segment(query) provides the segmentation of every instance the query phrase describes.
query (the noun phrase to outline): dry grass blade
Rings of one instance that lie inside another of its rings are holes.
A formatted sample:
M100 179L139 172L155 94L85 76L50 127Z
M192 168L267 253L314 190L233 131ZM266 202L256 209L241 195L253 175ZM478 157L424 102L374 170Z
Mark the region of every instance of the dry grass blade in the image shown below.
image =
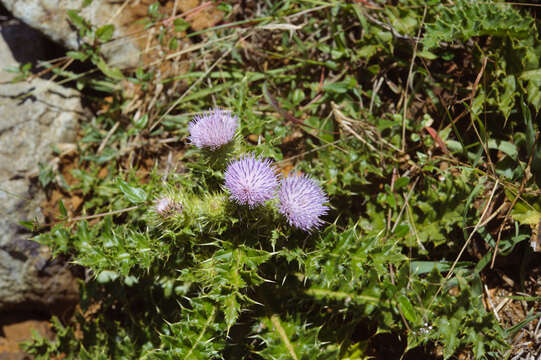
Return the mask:
M100 154L102 152L110 138L120 125L120 121L117 121L114 126L110 129L106 136L102 141L96 152L96 154Z
M344 128L348 132L361 142L369 147L372 151L376 152L379 151L362 136L357 132L353 128L353 124L355 124L364 131L364 135L371 140L376 143L378 142L392 150L399 152L402 151L381 137L375 128L369 124L365 124L361 121L357 121L348 117L342 113L336 103L331 102L332 110L336 120L340 126Z
M357 139L370 148L372 151L377 152L377 150L373 145L368 142L361 136L351 128L351 126L352 122L348 120L348 118L342 113L340 111L334 102L331 103L336 120L340 125L342 127L351 134Z

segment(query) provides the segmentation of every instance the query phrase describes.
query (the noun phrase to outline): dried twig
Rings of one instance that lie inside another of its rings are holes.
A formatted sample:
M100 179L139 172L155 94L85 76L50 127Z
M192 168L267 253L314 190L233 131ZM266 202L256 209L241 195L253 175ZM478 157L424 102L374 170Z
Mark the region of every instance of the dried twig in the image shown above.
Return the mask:
M492 298L489 292L489 290L486 284L484 284L484 289L487 297L487 301L491 311L495 314L494 315L498 321L499 323L501 320L496 309L492 300Z
M100 154L102 152L106 145L108 141L113 134L119 126L120 125L120 121L117 121L114 126L110 129L106 136L102 141L96 153L96 154Z

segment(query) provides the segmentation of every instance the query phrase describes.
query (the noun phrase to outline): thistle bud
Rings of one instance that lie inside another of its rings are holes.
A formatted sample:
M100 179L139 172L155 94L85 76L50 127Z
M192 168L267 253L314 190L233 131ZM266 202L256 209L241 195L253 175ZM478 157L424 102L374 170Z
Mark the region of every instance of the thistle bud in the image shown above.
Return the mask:
M181 213L183 209L182 203L175 201L168 197L163 197L156 200L154 207L155 212L159 215L163 217L168 217L176 213Z

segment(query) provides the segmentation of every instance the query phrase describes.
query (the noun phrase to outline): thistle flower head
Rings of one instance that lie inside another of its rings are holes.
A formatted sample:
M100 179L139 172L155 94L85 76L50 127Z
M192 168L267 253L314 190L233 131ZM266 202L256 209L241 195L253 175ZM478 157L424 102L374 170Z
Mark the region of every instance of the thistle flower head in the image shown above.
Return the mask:
M275 170L271 165L271 161L267 159L263 160L255 158L252 154L243 156L239 159L230 163L225 172L225 187L230 191L230 198L239 204L243 205L247 205L252 208L274 197L278 182Z
M182 212L183 208L181 203L173 200L168 197L162 197L155 201L154 209L157 214L163 217L167 217L171 215L175 212Z
M328 210L328 206L322 205L329 200L324 192L316 182L308 176L302 174L297 176L288 176L281 181L281 186L278 192L278 196L280 201L279 212L287 218L289 224L308 232L318 227L323 223L320 217L326 214Z
M199 148L208 148L214 150L230 142L233 138L238 125L238 119L236 116L232 115L230 111L218 109L214 109L200 115L195 115L193 119L188 126L190 134L189 139L192 144Z

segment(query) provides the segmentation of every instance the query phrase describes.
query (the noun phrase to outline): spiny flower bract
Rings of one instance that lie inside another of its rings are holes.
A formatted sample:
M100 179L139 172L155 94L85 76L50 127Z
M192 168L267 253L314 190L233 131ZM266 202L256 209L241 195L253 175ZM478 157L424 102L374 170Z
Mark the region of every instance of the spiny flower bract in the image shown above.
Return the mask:
M182 205L180 202L172 200L170 197L165 196L165 197L160 198L155 201L154 209L156 213L163 217L168 217L176 212L181 213L183 209Z
M220 109L214 109L199 115L195 115L193 120L189 124L188 128L190 133L189 139L192 144L199 148L208 148L214 150L232 141L238 126L238 118L229 111Z
M230 163L225 172L225 186L230 192L230 198L239 204L243 205L247 205L251 208L273 198L278 186L278 180L274 169L271 165L271 161L267 159L265 160L257 159L252 154L242 156L241 158Z
M289 224L308 232L318 227L323 223L320 217L326 214L329 207L322 204L328 202L328 198L317 182L302 173L301 175L292 175L285 178L281 181L281 186L278 192L278 196L280 201L279 212L287 218Z

